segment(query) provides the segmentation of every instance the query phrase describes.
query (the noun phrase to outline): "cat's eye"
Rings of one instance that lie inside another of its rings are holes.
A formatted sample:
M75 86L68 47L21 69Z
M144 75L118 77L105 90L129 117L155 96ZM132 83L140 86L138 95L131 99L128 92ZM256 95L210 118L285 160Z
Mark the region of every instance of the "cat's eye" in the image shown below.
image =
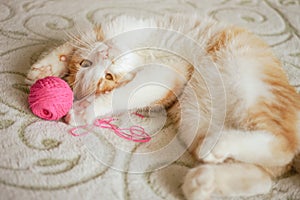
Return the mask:
M114 81L114 78L112 74L110 73L106 73L105 75L105 79L108 80L112 81L113 79Z
M80 62L80 66L84 68L86 68L92 66L93 62L92 64L92 61L85 59L84 59Z

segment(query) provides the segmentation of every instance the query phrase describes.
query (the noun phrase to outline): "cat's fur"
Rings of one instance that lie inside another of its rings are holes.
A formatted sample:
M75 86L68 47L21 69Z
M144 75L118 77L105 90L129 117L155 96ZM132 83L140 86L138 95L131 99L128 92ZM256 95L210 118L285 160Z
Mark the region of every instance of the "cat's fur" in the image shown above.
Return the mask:
M192 143L188 148L200 160L205 162L187 173L182 188L187 199L208 199L214 195L254 195L268 192L272 185L272 180L288 170L293 157L300 151L300 113L299 96L293 87L289 84L280 62L275 56L268 45L254 35L243 29L232 26L226 26L209 19L200 19L196 17L170 16L163 18L139 19L123 16L106 23L62 45L43 57L33 65L28 73L27 82L31 83L40 78L51 75L65 77L73 89L76 99L74 107L66 117L68 123L76 125L92 122L96 116L132 109L147 108L162 104L169 109L169 115L178 124L178 128L187 144ZM213 150L202 148L204 137L207 144L214 143L216 136L221 135ZM154 80L165 86L147 85L136 91L135 86ZM81 61L87 58L94 63L86 69L80 66ZM132 52L132 48L140 48L144 46L159 48L163 50L147 48ZM151 62L162 63L167 66L151 66ZM134 31L144 28L151 28L145 32ZM133 31L127 36L116 38L127 32ZM177 56L169 52L165 53L163 49L172 50ZM134 96L123 98L129 93L134 92ZM158 34L155 29L166 31ZM146 63L150 65L146 67L139 67ZM125 43L126 37L131 42ZM122 99L131 100L124 103Z

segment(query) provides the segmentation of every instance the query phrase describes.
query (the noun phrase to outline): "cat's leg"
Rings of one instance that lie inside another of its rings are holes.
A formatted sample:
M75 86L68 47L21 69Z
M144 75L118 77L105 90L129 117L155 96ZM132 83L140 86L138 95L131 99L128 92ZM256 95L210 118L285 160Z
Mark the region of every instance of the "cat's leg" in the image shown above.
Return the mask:
M250 196L269 192L272 186L272 180L269 174L259 167L251 164L239 163L224 163L222 164L204 164L190 170L185 177L184 182L182 188L186 198L189 200L205 200L210 199L214 196Z
M25 82L29 84L33 84L36 80L49 76L54 76L61 77L65 75L68 71L67 67L68 61L74 49L72 45L71 44L67 42L51 51L46 53L43 55L41 57L37 62L32 65L28 72L26 77Z
M93 95L83 99L74 102L73 107L65 118L65 121L69 124L79 126L77 125L92 124L96 118L101 116L121 113L122 112L127 112L131 110L141 109L146 108L151 108L151 110L163 108L161 101L165 101L171 102L176 100L176 96L170 94L169 89L155 85L150 86L146 86L136 92L132 96L130 93L131 90L127 90L130 85L129 85L116 89L112 92L105 94L97 95Z
M239 161L257 164L269 167L270 166L282 166L286 165L292 161L294 154L294 152L286 138L282 136L273 134L269 132L265 131L252 131L232 130L228 130L222 132L215 146L210 149L203 149L199 146L195 152L199 159L202 159L206 162L216 163L220 163L229 158Z
M65 117L64 120L67 123L74 126L78 126L88 124L92 124L97 117L106 115L111 114L113 113L112 104L112 93L107 93L109 94L104 94L100 96L96 96L94 95L75 101L72 107L72 108Z

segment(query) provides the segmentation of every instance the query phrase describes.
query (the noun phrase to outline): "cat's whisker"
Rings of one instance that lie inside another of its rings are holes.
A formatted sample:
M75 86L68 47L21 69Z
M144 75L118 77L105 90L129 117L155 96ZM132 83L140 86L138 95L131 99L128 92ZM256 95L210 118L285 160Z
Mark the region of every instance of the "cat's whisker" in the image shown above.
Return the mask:
M80 45L79 47L89 48L89 45L85 43L83 43L85 42L78 38L73 38L72 42L73 40L73 43Z
M72 40L74 35L73 36L72 32L64 30L63 31L66 36L65 40L64 38L65 42L70 42L68 41Z
M70 43L70 45L74 47L83 51L88 51L89 49L83 46L80 46L73 43Z
M73 43L76 43L85 47L89 48L90 44L81 39L80 36L74 35L76 34L67 33L67 34L71 41L73 41Z
M75 77L74 82L70 83L71 87L72 86L78 85L76 84L81 80L77 78L76 79ZM71 76L75 76L76 78L76 73L72 73L72 74L69 75Z
M96 88L95 87L91 87L85 88L83 91L82 89L78 90L79 84L78 85L79 81L80 80L75 80L72 86L73 86L73 91L79 91L80 96L79 94L80 99L84 98L85 97L90 96L94 94L95 94L96 90Z
M87 44L80 44L81 41L77 41L75 38L75 40L69 41L71 46L75 47L77 49L81 50L85 52L90 52L90 48L87 46L85 45Z
M95 41L96 40L92 40L90 41L86 32L82 32L78 26L75 26L75 28L80 37L81 42L82 42L88 46L88 47L91 46L92 46L92 45Z

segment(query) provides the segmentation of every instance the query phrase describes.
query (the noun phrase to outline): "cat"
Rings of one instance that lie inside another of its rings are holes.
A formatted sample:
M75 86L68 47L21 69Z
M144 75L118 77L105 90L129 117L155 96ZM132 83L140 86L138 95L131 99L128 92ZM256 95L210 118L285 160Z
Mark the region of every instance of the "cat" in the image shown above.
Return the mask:
M92 123L95 117L133 109L146 109L161 107L168 109L169 116L176 124L190 152L202 163L188 171L183 181L182 190L188 200L200 200L209 199L215 196L248 196L266 193L271 189L273 179L278 177L290 169L293 158L300 151L300 96L290 84L280 62L267 44L250 32L242 28L217 22L211 19L194 16L176 16L151 17L151 18L120 16L105 22L79 36L73 36L71 40L43 55L29 70L26 82L32 84L38 79L51 75L64 78L73 90L75 98L74 106L65 118L66 123L77 125ZM160 84L150 84L155 82Z

